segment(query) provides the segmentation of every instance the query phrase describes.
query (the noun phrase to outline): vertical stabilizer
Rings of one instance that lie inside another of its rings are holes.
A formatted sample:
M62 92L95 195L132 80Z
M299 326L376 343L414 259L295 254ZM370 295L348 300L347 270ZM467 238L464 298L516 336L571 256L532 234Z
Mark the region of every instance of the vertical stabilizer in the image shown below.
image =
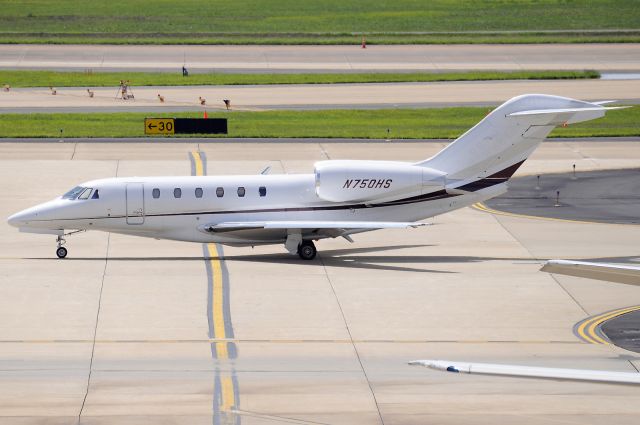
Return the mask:
M447 181L455 186L461 186L473 181L495 177L507 180L556 126L595 119L604 116L606 110L619 108L609 108L596 104L558 96L534 94L528 94L513 98L498 107L472 128L434 156L417 164L447 173Z

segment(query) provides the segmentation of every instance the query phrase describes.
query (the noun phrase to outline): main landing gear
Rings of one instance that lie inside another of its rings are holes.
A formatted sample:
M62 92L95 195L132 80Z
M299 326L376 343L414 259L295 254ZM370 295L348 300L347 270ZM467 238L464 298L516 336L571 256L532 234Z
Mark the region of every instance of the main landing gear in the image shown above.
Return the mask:
M317 250L313 242L309 240L303 240L298 247L297 252L300 258L306 260L310 260L314 259L317 253Z

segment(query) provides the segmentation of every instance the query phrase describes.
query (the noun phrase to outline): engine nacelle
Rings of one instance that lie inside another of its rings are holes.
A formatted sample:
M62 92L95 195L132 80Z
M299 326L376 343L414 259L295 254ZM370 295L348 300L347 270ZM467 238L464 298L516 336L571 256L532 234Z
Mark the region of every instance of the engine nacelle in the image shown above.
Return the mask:
M436 170L407 163L386 161L356 161L330 160L315 163L315 184L317 196L324 200L335 202L349 202L372 201L381 202L393 200L408 196L416 196L444 189L445 181L445 173Z

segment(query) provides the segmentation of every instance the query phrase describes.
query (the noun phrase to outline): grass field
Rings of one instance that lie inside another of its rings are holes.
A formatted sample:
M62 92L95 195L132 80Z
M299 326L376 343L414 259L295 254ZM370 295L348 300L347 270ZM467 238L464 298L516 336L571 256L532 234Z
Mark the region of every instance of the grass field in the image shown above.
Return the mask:
M457 107L436 109L337 110L321 111L286 111L210 113L208 117L228 117L229 137L317 137L340 138L385 138L389 128L391 138L456 138L483 118L490 109L479 107ZM80 114L0 114L1 137L60 137L61 133L65 137L144 137L144 117L201 117L200 112L167 114L153 113L102 113ZM556 129L551 137L634 136L640 136L640 107L609 112L605 118Z
M491 72L441 73L361 73L315 74L193 74L183 78L181 74L124 72L115 73L109 72L88 74L80 72L30 71L25 70L15 71L0 70L0 85L8 84L12 87L45 87L49 86L60 87L101 87L116 86L120 80L130 80L133 86L165 86L188 85L295 84L411 82L456 81L537 79L566 79L599 78L598 71L537 71Z
M360 42L360 34L368 33L368 42L384 44L405 43L483 43L623 41L640 41L640 0L402 0L369 2L357 0L245 0L240 2L224 0L112 0L107 2L94 0L0 0L0 42L100 43L303 44L348 44Z

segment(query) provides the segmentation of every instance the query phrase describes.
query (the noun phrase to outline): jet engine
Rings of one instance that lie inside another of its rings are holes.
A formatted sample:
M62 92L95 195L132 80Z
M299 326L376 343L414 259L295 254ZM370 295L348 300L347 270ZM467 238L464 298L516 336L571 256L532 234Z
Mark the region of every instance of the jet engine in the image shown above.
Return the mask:
M349 202L372 201L381 202L394 200L403 197L416 196L444 189L445 181L445 173L432 169L407 163L386 161L353 161L332 160L317 162L314 167L316 195L322 199L333 202Z

